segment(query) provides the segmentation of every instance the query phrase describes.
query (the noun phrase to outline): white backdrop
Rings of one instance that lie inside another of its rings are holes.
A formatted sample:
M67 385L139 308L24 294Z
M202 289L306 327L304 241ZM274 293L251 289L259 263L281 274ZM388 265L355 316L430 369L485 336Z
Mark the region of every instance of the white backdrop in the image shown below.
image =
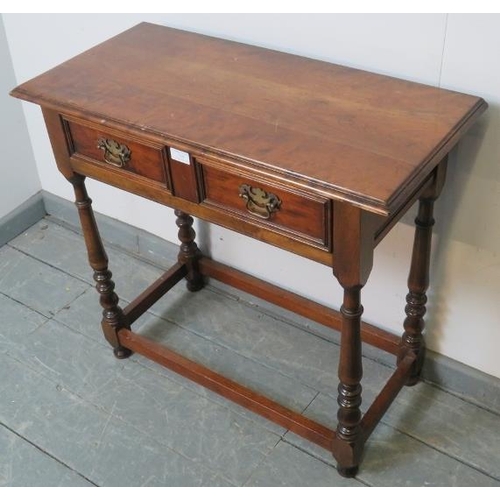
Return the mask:
M451 156L448 183L437 207L428 325L428 344L431 349L500 378L500 363L496 360L500 349L500 109L500 65L498 57L500 42L500 15L392 14L251 15L245 14L178 15L169 14L97 15L4 15L3 17L17 81L21 82L36 75L141 21L148 21L308 56L482 96L489 102L490 109ZM340 306L341 290L325 267L219 228L204 224L198 228L204 239L204 249L220 260L326 304ZM399 334L404 314L406 279L413 233L409 215L393 231L376 250L374 271L364 291L365 319ZM176 228L171 210L89 180L89 188L96 210L144 229L172 241L176 241ZM71 188L56 169L40 112L36 106L25 103L25 114L43 189L72 200Z

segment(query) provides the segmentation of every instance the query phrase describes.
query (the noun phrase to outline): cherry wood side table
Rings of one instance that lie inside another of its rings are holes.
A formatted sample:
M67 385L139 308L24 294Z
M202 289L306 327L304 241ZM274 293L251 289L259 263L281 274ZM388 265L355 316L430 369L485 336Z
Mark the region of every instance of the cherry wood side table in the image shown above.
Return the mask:
M137 352L332 451L342 475L354 477L358 469L364 444L402 387L417 383L425 352L423 334L434 203L444 185L447 154L488 105L480 98L283 53L154 25L143 23L12 90L13 96L41 105L59 171L72 183L89 257L103 309L102 331L119 359ZM337 423L334 431L131 331L131 324L184 277L191 292L202 288L207 275L341 331ZM125 308L121 309L84 182L87 176L174 208L181 242L178 262ZM197 246L190 214L327 265L345 290L343 304L339 313L202 256ZM361 291L372 269L374 248L413 204L419 202L402 339L362 322ZM396 355L396 370L366 413L361 415L362 340Z

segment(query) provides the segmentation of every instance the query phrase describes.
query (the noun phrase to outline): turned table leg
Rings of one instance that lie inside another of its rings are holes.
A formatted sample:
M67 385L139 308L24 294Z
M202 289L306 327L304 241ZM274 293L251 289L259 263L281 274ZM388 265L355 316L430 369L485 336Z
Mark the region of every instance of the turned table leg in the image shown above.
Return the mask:
M408 280L408 286L409 292L406 297L406 305L405 309L406 317L403 325L404 331L398 353L398 364L402 361L409 352L413 353L416 358L408 380L407 385L415 385L419 379L425 357L425 340L423 334L425 324L424 317L426 312L427 292L429 285L429 275L431 248L432 230L434 223L433 213L434 203L441 191L444 181L446 170L446 159L437 167L433 183L422 195L419 200L418 214L415 220L415 232L411 264Z
M429 276L430 254L432 227L434 223L432 216L433 208L433 200L421 199L419 203L419 212L415 221L416 227L411 266L408 281L409 292L406 297L406 305L405 309L406 317L403 325L404 331L398 355L398 363L402 360L408 352L414 353L416 357L407 385L413 385L417 383L419 378L425 356L425 341L423 335L425 323L424 319L427 299L426 292L429 285Z
M122 310L118 305L119 299L114 290L115 285L111 278L112 274L108 268L108 260L97 226L91 205L92 201L88 196L84 182L85 178L81 176L75 176L70 179L75 192L75 197L87 250L89 262L94 272L93 276L96 283L96 288L100 295L100 303L103 308L103 314L102 327L105 337L113 347L115 356L120 359L128 358L133 352L120 345L117 333L122 328L130 328L126 321Z
M358 470L364 443L361 425L361 381L363 372L362 365L361 319L363 308L361 304L361 290L368 280L373 264L374 235L377 222L376 218L349 204L337 203L334 209L334 253L335 257L333 271L344 291L343 303L341 309L341 334L340 357L338 371L339 378L338 395L337 429L332 446L332 452L337 461L337 468L340 474L346 477L354 477Z
M204 285L203 277L199 268L199 260L202 255L195 241L196 233L192 227L193 223L193 218L188 214L180 210L175 210L175 215L177 216L176 223L179 229L178 233L178 237L181 242L178 258L179 262L186 265L188 272L186 278L186 285L188 290L194 292L200 290Z
M341 310L342 318L340 359L339 363L338 410L337 416L338 421L336 438L342 443L344 459L338 462L338 472L345 477L353 477L357 474L361 450L361 429L360 424L362 415L360 409L362 388L360 382L362 378L361 319L363 310L360 299L362 287L344 288L344 298Z

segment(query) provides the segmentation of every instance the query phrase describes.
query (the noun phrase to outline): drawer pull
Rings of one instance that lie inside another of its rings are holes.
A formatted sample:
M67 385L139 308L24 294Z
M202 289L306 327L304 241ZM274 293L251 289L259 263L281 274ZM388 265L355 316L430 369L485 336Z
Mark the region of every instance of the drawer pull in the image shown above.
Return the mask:
M269 193L260 188L251 186L243 183L239 188L239 196L245 200L246 200L246 207L248 212L265 219L270 219L273 213L279 210L281 205L281 201L275 194Z
M113 139L99 138L97 142L97 148L104 150L104 161L109 164L119 167L124 167L131 157L131 152L129 148L125 145L119 143Z

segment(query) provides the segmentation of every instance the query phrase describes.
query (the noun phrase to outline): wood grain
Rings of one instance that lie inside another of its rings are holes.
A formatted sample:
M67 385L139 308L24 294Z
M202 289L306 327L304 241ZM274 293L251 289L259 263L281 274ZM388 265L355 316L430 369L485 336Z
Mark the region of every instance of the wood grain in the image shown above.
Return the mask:
M190 164L185 164L173 159L170 156L169 160L170 172L170 176L172 180L172 184L173 194L177 197L197 203L201 200L200 192L202 188L197 171L197 167L193 162L192 157L190 160Z
M480 98L341 66L146 23L142 23L15 89L13 95L50 107L56 107L72 113L84 111L96 117L110 117L122 125L148 131L165 139L180 139L188 152L233 157L274 173L284 174L305 185L309 184L338 198L361 204L370 210L388 214L403 202L408 190L413 191L459 139L487 104ZM128 83L122 84L124 72Z
M137 351L333 452L340 473L351 478L357 473L365 441L403 385L416 383L424 357L423 331L432 226L432 205L442 188L447 154L487 106L480 98L309 59L168 28L143 23L16 88L11 94L41 105L60 172L73 184L88 252L103 307L103 330L119 358ZM189 291L198 291L204 284L203 273L341 331L338 396L337 433L131 331L128 325L185 275ZM83 181L86 175L174 208L181 244L177 264L122 312ZM398 349L398 367L363 421L361 412L362 339L395 353L395 337L362 322L361 290L371 274L375 246L418 198L420 203L412 261L403 338ZM284 290L202 257L195 240L191 214L328 265L345 291L340 314ZM189 154L189 165L171 158L170 147Z
M144 177L136 176L129 172L120 169L103 167L100 163L84 161L80 158L72 157L69 162L73 171L78 173L101 181L105 183L186 212L192 215L281 248L331 267L333 260L332 254L323 247L320 248L317 244L312 245L310 240L306 241L302 238L297 238L292 234L283 234L269 228L264 232L262 224L252 223L235 213L229 213L207 205L193 203L178 197L174 197L171 193L162 186Z
M162 184L166 184L166 170L164 146L160 145L155 146L138 142L137 139L120 135L115 131L108 128L99 128L81 123L67 121L66 125L68 133L68 140L71 144L72 150L72 154L77 154L84 158L88 158L101 163L107 168L111 168L105 161L103 151L97 148L98 140L102 138L115 140L119 143L127 146L131 150L130 160L122 167L118 167L145 177L158 182Z
M236 175L226 171L223 166L207 163L201 164L203 176L205 196L203 203L230 212L238 212L243 219L267 226L286 233L295 233L295 237L304 239L328 250L330 249L330 204L329 200L303 192L289 190L267 182L248 176ZM239 196L239 187L244 184L249 185L253 188L263 189L266 193L275 195L280 201L279 209L274 212L267 221L247 210L245 200Z

